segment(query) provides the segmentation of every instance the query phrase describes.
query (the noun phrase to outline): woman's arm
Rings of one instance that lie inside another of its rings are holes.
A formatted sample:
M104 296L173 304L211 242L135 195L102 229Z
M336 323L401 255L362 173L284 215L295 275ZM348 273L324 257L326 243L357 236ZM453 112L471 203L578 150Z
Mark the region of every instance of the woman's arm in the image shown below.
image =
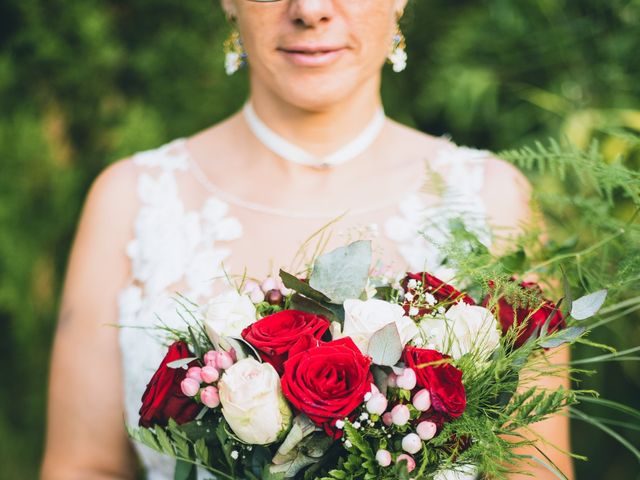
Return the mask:
M534 220L530 206L531 188L526 178L514 167L501 160L492 158L487 161L484 201L489 215L489 223L493 226L497 226L498 235L507 237L522 231L522 228L535 222L539 224L540 218ZM519 432L529 438L535 438L536 435L548 442L546 445L540 441L536 444L544 453L561 471L570 480L574 478L572 459L565 452L570 452L570 433L568 416L561 414L557 414L545 420L532 425L530 432ZM538 463L531 461L515 467L514 469L530 472L529 476L514 474L510 476L510 480L523 480L527 478L535 478L539 480L557 480L557 476ZM538 379L526 386L536 386L549 390L556 390L561 387L570 388L568 371L556 376L551 376ZM556 366L569 364L570 353L568 348L558 348L546 353L547 361ZM541 454L532 446L520 450L516 453L542 458ZM508 244L507 240L498 240L497 249L505 248Z
M574 479L573 464L572 459L565 452L571 451L570 440L569 417L563 414L557 414L545 420L531 425L531 432L520 432L528 438L535 439L537 436L546 440L548 445L538 441L537 446L568 479ZM520 470L527 471L531 475L515 474L509 476L510 480L523 480L532 478L546 480L557 480L558 477L543 466L533 461L529 461L517 466ZM567 389L571 387L568 373L563 375L547 377L527 386L535 385L548 390L554 391L561 387ZM545 353L548 362L555 366L568 365L570 358L569 348L564 346ZM527 447L517 451L518 454L534 456L542 460L547 461L534 447Z
M117 322L117 294L126 282L129 274L129 267L124 248L131 235L133 216L136 208L134 167L130 161L121 161L105 170L98 178L89 192L72 250L66 276L59 319L54 341L51 363L46 444L41 474L42 480L78 480L133 479L136 473L135 462L124 425L123 391Z

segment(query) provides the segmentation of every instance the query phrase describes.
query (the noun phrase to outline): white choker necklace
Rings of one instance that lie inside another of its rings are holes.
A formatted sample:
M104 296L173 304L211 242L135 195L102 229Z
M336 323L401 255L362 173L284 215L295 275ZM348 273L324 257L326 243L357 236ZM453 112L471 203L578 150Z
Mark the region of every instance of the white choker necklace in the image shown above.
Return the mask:
M365 129L352 140L334 152L326 156L320 157L314 155L292 143L271 129L258 117L249 101L243 107L243 115L251 131L267 148L280 157L288 161L301 165L317 167L326 167L345 163L363 153L376 139L383 128L386 116L381 106Z

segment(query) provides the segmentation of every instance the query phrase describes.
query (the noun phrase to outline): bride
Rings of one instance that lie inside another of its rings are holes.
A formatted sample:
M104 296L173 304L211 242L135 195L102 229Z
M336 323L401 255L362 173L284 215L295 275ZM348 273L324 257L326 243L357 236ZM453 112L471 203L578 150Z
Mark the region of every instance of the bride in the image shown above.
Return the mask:
M223 8L236 29L225 45L228 74L248 63L250 67L250 96L241 112L201 132L113 164L98 177L88 194L69 263L51 367L46 448L42 470L43 480L134 479L138 473L136 454L126 435L125 422L136 426L142 391L165 352L152 333L138 327L152 327L158 316L168 323L180 324L171 298L175 291L202 303L223 288L223 281L211 282L227 272L265 278L290 265L297 248L318 229L337 217L327 249L357 238L370 238L386 272L427 271L446 276L436 249L417 231L425 231L429 238L446 238L447 218L461 218L488 246L498 233L514 232L528 217L529 186L519 171L485 152L464 148L398 124L384 116L380 95L381 70L386 58L399 73L405 66L404 40L397 23L408 0L222 0ZM135 447L150 480L173 479L173 462L159 454ZM569 451L568 419L557 416L537 425L538 434L561 449ZM570 460L556 449L544 444L543 450L567 476L572 477ZM426 180L436 175L443 180L441 189L425 191ZM546 470L527 465L534 478L556 478ZM567 362L566 352L554 352L552 361ZM569 382L562 379L547 381L550 389Z

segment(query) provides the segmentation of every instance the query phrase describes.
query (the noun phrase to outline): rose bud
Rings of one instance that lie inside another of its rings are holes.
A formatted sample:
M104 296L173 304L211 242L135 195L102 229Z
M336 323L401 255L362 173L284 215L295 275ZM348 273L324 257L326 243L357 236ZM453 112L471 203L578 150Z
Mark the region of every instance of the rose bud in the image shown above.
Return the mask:
M201 372L201 368L196 366L189 368L186 376L195 380L200 383L202 381Z
M252 358L241 359L225 372L218 383L219 395L222 408L222 413L229 426L238 438L245 443L263 445L272 443L278 439L281 434L289 429L292 413L282 393L279 376L273 367L267 363L261 363Z
M416 463L414 459L410 455L404 454L400 454L397 458L396 462L399 463L403 461L407 461L406 462L407 471L410 472L414 470L416 466Z
M215 408L219 406L220 402L219 394L217 388L212 386L207 386L201 391L200 396L202 403L206 406L210 408Z
M411 454L414 454L420 451L422 447L422 440L416 433L411 433L407 435L402 439L402 449Z
M392 458L390 452L386 450L382 449L381 449L377 451L376 456L375 455L376 460L380 466L385 467L389 466L391 464Z
M423 421L418 424L416 429L418 436L423 440L430 440L436 435L437 431L437 426L434 422L428 421Z
M200 382L189 377L187 377L180 383L182 393L186 396L191 397L195 396L198 392L200 388Z
M276 289L270 289L265 295L265 300L271 305L280 305L284 297L283 296L280 290Z
M231 367L234 363L232 356L227 352L218 352L218 357L217 355L215 367L221 370L225 370Z
M425 389L422 389L414 395L412 403L415 408L420 411L427 411L431 406L431 399L429 391Z
M382 419L383 423L387 426L391 426L393 423L392 416L391 412L387 412L382 415Z
M210 365L207 365L201 369L200 374L202 381L209 384L215 382L219 379L219 371L214 367Z
M368 401L367 400L366 407L367 411L372 414L382 415L385 411L387 407L388 402L386 398L383 394L379 393L374 393Z
M411 390L416 387L417 378L414 370L410 368L405 368L401 374L397 376L396 382L398 387L407 390Z
M387 386L392 388L396 388L397 386L397 375L393 372L389 374L389 375L387 378Z
M214 350L209 350L211 351L206 352L203 358L205 365L215 366L217 357L218 356L218 352Z
M402 404L397 404L391 411L391 415L392 421L395 425L402 426L408 422L410 418L410 412L407 406Z

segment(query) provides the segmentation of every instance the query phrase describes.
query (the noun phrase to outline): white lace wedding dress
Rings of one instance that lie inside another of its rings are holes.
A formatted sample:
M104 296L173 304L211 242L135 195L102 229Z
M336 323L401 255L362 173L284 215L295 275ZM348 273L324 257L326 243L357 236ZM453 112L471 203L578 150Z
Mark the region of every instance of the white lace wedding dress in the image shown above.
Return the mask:
M236 257L232 266L227 263L237 242L243 237L244 226L239 219L245 206L232 203L211 192L200 208L192 209L185 204L177 177L189 176L206 188L207 184L182 138L156 149L136 154L133 160L138 168L138 194L140 205L134 227L134 237L128 245L127 254L131 261L131 279L119 296L120 343L123 361L126 420L130 425L137 425L142 393L166 352L166 348L158 338L158 332L138 327L150 327L158 323L159 318L168 325L179 326L185 325L176 310L175 286L180 285L180 293L193 301L204 302L214 292L211 279L222 276L222 261L226 271L233 267L242 273L243 266ZM435 172L444 172L444 191L439 202L427 202L419 192L409 192L404 200L394 207L379 225L366 224L371 232L378 230L403 258L409 271L428 271L445 278L450 274L442 265L442 256L434 245L447 239L450 219L458 218L488 246L490 239L482 197L486 152L450 145L441 150L430 166ZM140 445L135 445L150 480L173 480L175 461ZM461 476L451 478L474 478Z

